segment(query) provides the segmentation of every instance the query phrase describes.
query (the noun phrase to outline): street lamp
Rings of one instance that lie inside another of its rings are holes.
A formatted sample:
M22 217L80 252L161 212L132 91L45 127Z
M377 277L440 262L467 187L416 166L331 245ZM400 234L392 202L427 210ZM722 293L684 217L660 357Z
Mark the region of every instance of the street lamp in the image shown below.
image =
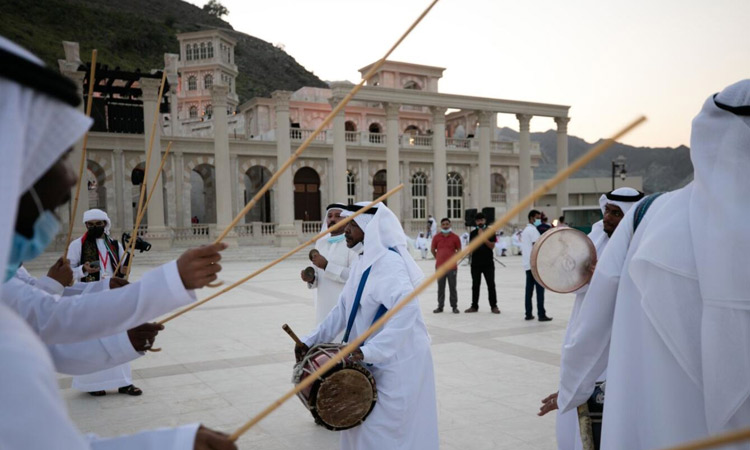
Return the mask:
M621 155L614 160L612 160L612 190L616 189L615 188L615 178L617 174L623 181L626 179L627 170L626 169L626 158Z

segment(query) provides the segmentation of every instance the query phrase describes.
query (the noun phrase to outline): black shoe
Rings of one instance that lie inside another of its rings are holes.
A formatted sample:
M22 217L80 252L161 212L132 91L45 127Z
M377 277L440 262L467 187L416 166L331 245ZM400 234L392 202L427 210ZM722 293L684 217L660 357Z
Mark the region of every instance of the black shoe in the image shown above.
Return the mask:
M443 308L441 307L439 307L434 310L433 309L433 313L441 313L443 312Z
M458 308L453 306L452 311L455 314L459 314L460 312Z
M495 314L499 314L501 313L500 309L496 307L492 307L491 310L491 312Z
M539 317L539 321L541 322L545 322L553 320L553 318L548 316L543 316L545 317Z
M534 320L535 318L536 317L532 315L530 316L525 316L525 320Z
M478 312L478 308L474 307L470 307L463 312L468 313L474 313Z

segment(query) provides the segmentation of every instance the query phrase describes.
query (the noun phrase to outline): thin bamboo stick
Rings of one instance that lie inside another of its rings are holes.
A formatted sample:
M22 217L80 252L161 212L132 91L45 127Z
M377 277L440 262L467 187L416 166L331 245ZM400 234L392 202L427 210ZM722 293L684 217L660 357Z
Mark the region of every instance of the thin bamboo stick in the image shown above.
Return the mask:
M403 34L381 59L377 61L367 73L363 77L361 81L355 86L351 90L332 110L319 126L311 133L294 153L290 157L273 175L269 180L255 195L216 239L213 243L220 243L226 236L237 224L254 206L278 179L284 171L288 169L291 165L309 145L313 142L315 138L351 100L354 96L385 62L391 54L421 21L439 0L433 0L431 3Z
M290 256L306 247L331 232L340 229L350 222L356 217L368 210L378 203L385 200L395 193L402 189L404 185L400 184L358 211L354 214L343 219L333 226L321 232L306 242L299 245L274 261L264 266L256 271L228 286L220 291L177 312L158 322L162 325L171 320L219 296L240 285L271 268L286 259Z
M700 439L665 449L663 450L701 450L714 448L744 441L750 440L750 427L714 435L706 438Z
M74 200L69 221L69 228L62 256L64 262L67 258L67 254L70 244L79 201L80 192L86 160L88 136L88 130L84 135L82 146L82 150ZM95 78L97 55L97 49L93 49L92 52L87 101L86 110L87 117L91 117L93 98L93 91L95 84Z
M310 385L321 376L358 348L368 337L383 326L387 321L436 280L443 276L464 257L475 250L526 208L532 205L535 201L572 174L580 169L613 144L618 139L645 121L645 117L642 116L608 139L603 141L522 200L499 220L487 228L467 245L462 251L458 252L436 269L435 273L424 281L386 313L369 328L344 347L328 361L290 390L237 430L230 437L234 442L244 433L280 406L287 400Z

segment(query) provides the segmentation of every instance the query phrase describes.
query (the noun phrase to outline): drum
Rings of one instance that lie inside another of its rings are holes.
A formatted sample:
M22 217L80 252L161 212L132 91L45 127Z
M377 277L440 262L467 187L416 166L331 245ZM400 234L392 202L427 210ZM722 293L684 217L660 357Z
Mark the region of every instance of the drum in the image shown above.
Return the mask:
M318 423L333 431L345 430L357 426L363 422L372 410L377 400L377 393L375 381L372 375L363 364L345 359L297 395ZM293 383L298 384L317 369L328 361L343 348L342 344L318 344L311 348L302 360L295 365L293 375Z
M580 231L572 228L563 227L549 230L540 237L533 246L530 258L531 269L535 280L545 288L558 293L569 293L577 290L589 283L592 274L591 267L596 264L596 250L592 242L587 235Z

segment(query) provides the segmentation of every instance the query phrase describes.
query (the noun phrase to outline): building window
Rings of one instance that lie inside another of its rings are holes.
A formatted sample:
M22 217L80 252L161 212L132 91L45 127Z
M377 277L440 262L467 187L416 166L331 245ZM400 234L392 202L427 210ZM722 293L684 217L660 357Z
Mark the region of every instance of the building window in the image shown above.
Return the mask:
M192 45L193 51L193 58L194 60L198 60L199 58L199 52L197 43Z
M212 42L208 42L207 45L207 56L209 59L214 57L213 43Z
M351 171L347 170L346 175L347 197L347 204L352 206L355 202L356 192L355 175Z
M204 87L205 89L209 89L212 87L213 83L213 79L212 75L209 74L204 77Z
M491 177L491 201L494 203L505 203L507 199L506 198L506 183L504 177L500 174L494 173Z
M207 55L205 43L201 43L200 46L200 59L202 59L202 60L207 58Z
M427 182L427 178L425 174L421 172L416 172L411 179L412 187L411 185L412 197L412 219L426 219Z
M377 171L373 178L373 201L386 193L387 181L387 173L385 169Z
M403 89L410 90L421 90L421 88L417 82L413 81L409 81L405 83Z
M462 219L463 203L463 180L459 173L452 172L447 175L447 208L448 218L453 219Z
M191 60L193 59L193 54L192 47L189 43L187 46L186 44L186 60L190 61Z
M189 91L193 91L197 89L197 81L195 76L189 76L188 79L188 89Z
M196 106L194 105L189 107L189 118L197 118L198 114L198 110Z
M211 117L213 113L213 109L211 104L209 104L205 106L205 115L209 117L209 118Z

